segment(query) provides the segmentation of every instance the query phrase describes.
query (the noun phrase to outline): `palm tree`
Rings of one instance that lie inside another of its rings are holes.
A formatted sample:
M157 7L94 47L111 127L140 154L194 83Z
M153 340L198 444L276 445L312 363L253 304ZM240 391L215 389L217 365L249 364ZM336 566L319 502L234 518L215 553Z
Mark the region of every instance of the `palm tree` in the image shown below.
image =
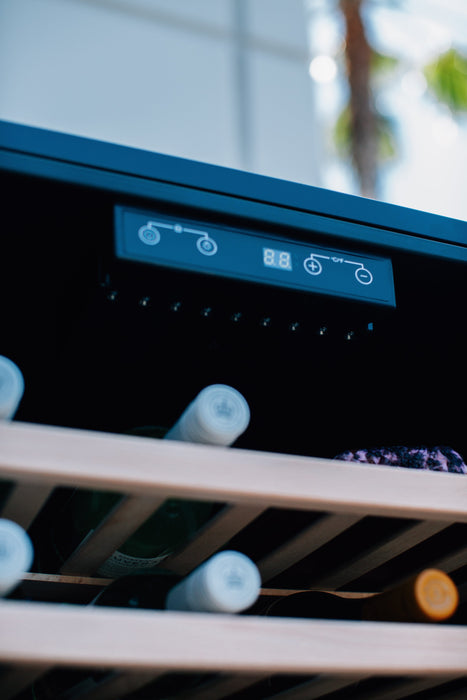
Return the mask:
M352 157L360 185L361 193L365 196L371 197L375 195L377 172L377 140L376 117L371 88L371 64L372 50L367 38L361 12L361 7L363 0L338 0L345 22L345 53L350 96L348 110L350 140Z
M336 136L339 145L347 150L351 158L358 180L361 194L368 197L375 197L377 192L378 172L382 153L392 153L394 148L391 142L390 121L375 109L373 90L374 68L379 62L374 59L380 57L371 46L363 18L362 8L372 0L337 0L344 20L345 32L344 52L349 90L349 102L337 122ZM452 48L425 67L424 73L429 88L438 101L448 106L454 116L467 111L467 58ZM393 60L393 65L397 64L397 60Z

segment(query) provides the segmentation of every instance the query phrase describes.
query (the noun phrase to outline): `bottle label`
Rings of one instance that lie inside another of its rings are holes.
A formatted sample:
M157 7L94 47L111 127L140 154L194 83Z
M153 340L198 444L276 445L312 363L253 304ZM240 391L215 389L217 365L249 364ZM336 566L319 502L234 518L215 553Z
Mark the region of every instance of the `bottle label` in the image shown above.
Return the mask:
M116 551L100 566L97 572L101 576L113 578L133 573L136 570L147 569L151 569L155 567L169 555L168 553L151 558L136 557L127 555L120 552Z

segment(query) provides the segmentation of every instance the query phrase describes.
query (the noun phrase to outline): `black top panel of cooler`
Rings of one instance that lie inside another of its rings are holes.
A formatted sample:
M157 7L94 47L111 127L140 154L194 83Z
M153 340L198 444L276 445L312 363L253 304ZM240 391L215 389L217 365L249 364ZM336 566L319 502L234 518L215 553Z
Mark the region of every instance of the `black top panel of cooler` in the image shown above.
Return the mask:
M293 229L306 238L308 233L331 238L333 249L336 241L342 241L342 249L338 244L337 257L352 253L352 245L347 249L347 242L357 243L361 252L386 257L391 249L451 259L467 261L467 222L301 184L114 144L4 121L0 121L0 169L110 191L126 197L143 199L216 213L228 226L230 217L243 218L260 224Z

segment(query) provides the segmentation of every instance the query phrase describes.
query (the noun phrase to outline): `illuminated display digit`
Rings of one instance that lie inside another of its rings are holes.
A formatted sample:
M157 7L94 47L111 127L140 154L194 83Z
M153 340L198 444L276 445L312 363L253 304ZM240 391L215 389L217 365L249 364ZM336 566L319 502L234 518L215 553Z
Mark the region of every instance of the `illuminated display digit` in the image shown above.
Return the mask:
M268 248L264 248L263 251L263 261L265 266L275 267L275 251L272 249Z
M290 254L291 253L282 251L279 254L279 267L287 269L291 269L291 265Z
M270 248L265 247L263 250L263 262L264 266L272 268L291 271L292 269L292 265L291 256L290 252L277 250Z

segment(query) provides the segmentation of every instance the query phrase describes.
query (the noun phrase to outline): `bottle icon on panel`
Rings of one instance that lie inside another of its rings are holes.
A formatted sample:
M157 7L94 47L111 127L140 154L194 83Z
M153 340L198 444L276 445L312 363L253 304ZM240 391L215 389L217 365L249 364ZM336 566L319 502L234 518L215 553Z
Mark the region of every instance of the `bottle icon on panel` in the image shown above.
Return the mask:
M215 240L210 237L207 232L182 226L181 224L170 224L163 222L149 220L138 229L138 237L142 243L152 246L157 245L161 239L160 228L170 230L177 234L193 234L197 236L196 245L197 250L202 254L206 256L211 256L216 254L218 250L218 246Z

